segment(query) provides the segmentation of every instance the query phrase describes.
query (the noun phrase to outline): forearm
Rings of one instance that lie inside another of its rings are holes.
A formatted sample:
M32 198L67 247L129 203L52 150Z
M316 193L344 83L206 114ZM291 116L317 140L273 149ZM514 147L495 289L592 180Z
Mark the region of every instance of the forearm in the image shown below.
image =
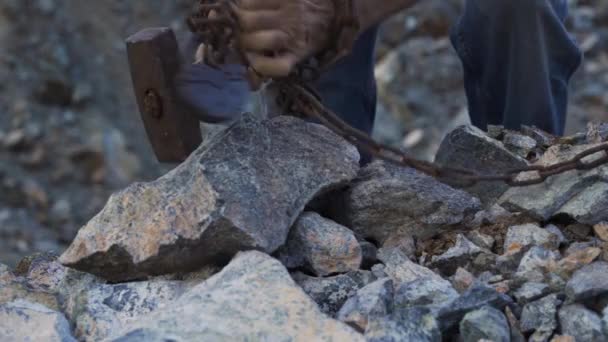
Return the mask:
M373 26L378 24L399 11L406 9L416 4L419 0L355 0L356 7L358 12L361 29L362 32Z

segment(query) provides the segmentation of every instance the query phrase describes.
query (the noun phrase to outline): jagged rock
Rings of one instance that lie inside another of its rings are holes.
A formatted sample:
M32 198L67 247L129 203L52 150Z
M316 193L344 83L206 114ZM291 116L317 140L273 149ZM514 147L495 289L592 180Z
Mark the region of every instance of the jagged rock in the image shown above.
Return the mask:
M604 262L595 262L575 272L572 278L568 282L566 286L566 293L569 299L573 301L581 301L602 295L608 293L608 263Z
M496 224L500 221L506 220L514 215L499 205L495 204L479 212L475 216L474 220L471 223L471 227L478 228L484 225L489 225Z
M580 242L575 242L569 245L564 254L567 257L580 252L588 249L597 247L598 245L597 241L593 240L592 241Z
M292 276L295 281L318 305L322 312L330 316L335 317L337 313L347 300L356 294L358 290L375 281L375 277L368 271L357 271L331 277L323 278L313 277L300 273L295 273Z
M477 342L481 340L487 340L497 342L510 342L510 328L507 319L503 313L491 307L484 307L480 309L466 314L460 324L460 332L463 342Z
M366 330L369 320L374 318L387 316L392 311L393 293L394 291L392 282L389 278L385 278L376 281L362 288L343 305L337 315L339 320L348 324L363 332Z
M476 230L466 234L466 237L474 244L482 248L487 250L491 250L493 248L496 241L492 236L488 235L482 233L477 230Z
M323 218L318 213L307 212L302 215L291 230L285 247L280 252L280 260L289 268L305 267L318 276L324 276L358 270L362 261L362 251L360 245L352 231L330 220Z
M0 304L0 340L5 341L49 341L66 342L77 341L71 334L69 323L61 313L50 309L40 304L30 302L22 300L17 300L9 303Z
M568 239L565 236L560 228L552 224L548 224L545 228L548 232L553 234L557 236L559 244L560 247L568 243Z
M402 253L406 256L412 260L414 260L416 256L416 244L413 236L409 234L393 234L388 237L384 242L378 252L380 256L388 253L392 250L396 250Z
M382 264L377 264L373 266L372 265L371 271L375 278L376 277L378 279L387 278L389 277L387 273L386 275L386 266Z
M503 144L511 151L517 155L523 158L527 158L532 151L537 147L537 141L534 139L528 136L513 132L506 132L502 140Z
M111 197L105 208L82 229L70 247L61 257L61 262L77 269L93 273L114 281L120 281L180 271L191 271L211 262L225 262L238 251L253 249L273 252L285 243L289 230L309 201L320 193L340 185L354 177L358 168L358 152L354 147L322 126L287 117L279 117L261 122L247 116L221 134L202 145L186 162L158 180L150 183L135 184Z
M433 236L442 231L453 229L468 220L472 219L474 214L480 209L480 201L463 191L456 190L432 178L412 169L403 168L382 162L374 162L362 170L356 181L352 185L345 195L345 216L346 225L365 238L370 238L382 244L390 235L404 234L422 238Z
M555 335L551 340L551 342L576 342L575 338L573 336L565 335Z
M385 265L385 272L394 282L396 288L402 284L409 283L416 280L427 278L431 281L438 283L440 287L451 288L451 284L433 271L427 268L413 262L402 253L396 250L393 250L388 253L380 255L380 259Z
M458 292L452 287L450 283L443 280L439 282L437 278L423 277L400 285L396 290L394 300L394 304L395 308L404 308L414 306L433 306L437 307L449 302L459 297Z
M194 287L169 305L133 322L126 328L112 337L118 340L155 341L170 340L229 341L256 338L279 340L291 340L362 341L363 337L346 325L322 314L314 302L296 285L280 262L260 252L242 252L237 255L228 266L208 280Z
M527 161L506 149L504 145L500 142L487 136L482 130L470 125L462 126L452 132L445 137L437 154L435 161L441 165L451 167L472 169L484 173L496 173L503 170L518 168L527 166ZM501 196L509 187L503 184L484 182L465 189L480 198L484 204L493 204L497 198Z
M601 255L602 251L600 248L594 247L590 247L579 251L574 252L559 261L552 272L564 279L570 279L573 273L578 270L592 263Z
M512 342L526 342L526 340L521 331L521 326L519 321L511 309L512 308L506 307L505 310L505 315L509 323L511 334L510 334Z
M583 305L577 304L565 306L559 310L559 320L562 332L562 334L573 336L577 342L587 342L606 341L608 337L604 334L603 330L601 318L595 313L587 309Z
M379 262L377 256L378 252L378 248L372 243L364 240L359 242L361 249L362 258L361 267L363 269L370 269Z
M553 269L560 257L559 252L549 250L535 246L530 249L523 257L519 265L516 273L516 277L534 282L541 282L545 280L545 275Z
M500 310L504 309L504 307L513 302L509 296L499 293L492 288L482 285L474 286L458 298L444 305L438 312L438 321L440 322L442 331L448 330L458 324L467 313L481 308L485 306L490 306Z
M470 273L470 272L463 268L458 268L454 275L451 279L453 287L460 293L462 293L469 289L474 283L476 279L475 279L474 275Z
M559 299L557 294L552 294L536 301L531 302L525 305L522 312L521 321L521 328L523 332L534 332L538 335L543 335L547 334L550 336L557 327L557 309L561 302Z
M596 184L587 188L576 195L557 211L556 215L565 215L572 218L581 223L585 224L594 225L608 219L608 211L605 209L608 208L608 183L604 182L599 182Z
M587 239L590 235L592 231L592 227L588 225L579 223L575 223L569 225L565 227L565 231L568 236L575 240L582 240Z
M478 255L484 251L479 247L460 234L457 237L456 244L441 255L433 257L430 264L430 267L439 269L444 275L453 275L456 271L458 267L464 267L474 259Z
M555 136L535 127L527 126L522 124L521 131L522 133L536 141L536 143L542 147L548 147L554 144L557 138Z
M552 177L542 184L521 188L513 188L509 190L499 199L498 203L512 212L523 212L530 216L542 221L546 221L563 210L567 213L582 214L582 219L597 218L605 214L606 204L601 208L590 202L592 198L603 200L596 198L598 189L604 189L608 173L608 167L604 166L588 171L572 171ZM589 148L590 145L571 146L567 145L555 145L548 149L536 164L546 166L569 160L579 153ZM583 214L586 205L588 210Z
M438 323L430 309L421 307L415 307L402 310L398 310L391 315L380 318L375 318L371 319L366 330L365 335L366 341L371 342L390 342L409 341L432 342L440 342L442 337Z
M534 224L524 224L526 225L513 226L508 229L504 244L504 250L506 251L511 249L515 246L521 246L521 248L527 250L533 246L538 246L550 249L557 249L559 246L559 237L549 231Z
M65 305L67 315L74 324L74 334L78 339L86 341L98 341L106 339L115 333L128 327L133 323L158 310L168 307L190 288L184 282L172 281L155 281L139 282L113 285L99 284L84 288L71 294Z
M596 236L603 241L606 242L608 241L608 222L601 222L593 226L593 229Z
M515 291L513 295L517 301L520 305L524 305L540 298L549 294L551 290L547 284L538 282L525 282L520 288Z

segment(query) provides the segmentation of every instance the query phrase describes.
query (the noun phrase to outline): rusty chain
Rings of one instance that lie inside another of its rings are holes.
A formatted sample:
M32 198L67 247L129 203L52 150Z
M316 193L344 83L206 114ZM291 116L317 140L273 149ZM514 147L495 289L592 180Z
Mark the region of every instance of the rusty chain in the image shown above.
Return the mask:
M497 181L503 182L513 187L521 187L544 183L549 177L576 170L581 171L590 170L608 163L608 142L600 144L586 150L567 161L546 166L535 165L507 170L503 173L483 174L473 170L440 166L434 163L413 158L400 150L377 142L364 132L352 127L323 105L320 98L308 84L317 76L310 64L303 64L289 77L273 80L279 90L279 105L286 109L318 121L334 132L374 157L400 166L412 168L431 176L464 186L471 186L480 182ZM231 7L231 0L199 0L199 9L187 19L190 30L204 43L204 62L211 66L218 66L225 62L226 56L231 49L239 53L244 64L248 64L245 56L235 44L238 33L237 19ZM209 15L211 11L216 12L211 19Z

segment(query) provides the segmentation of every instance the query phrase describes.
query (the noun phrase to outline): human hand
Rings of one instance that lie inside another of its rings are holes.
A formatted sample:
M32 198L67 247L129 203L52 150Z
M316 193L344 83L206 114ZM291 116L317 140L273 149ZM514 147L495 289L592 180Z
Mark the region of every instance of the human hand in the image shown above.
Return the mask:
M329 42L335 12L333 0L237 0L232 6L238 18L241 31L238 43L245 54L252 69L261 77L274 78L284 77L290 74L296 65L303 60L323 50Z

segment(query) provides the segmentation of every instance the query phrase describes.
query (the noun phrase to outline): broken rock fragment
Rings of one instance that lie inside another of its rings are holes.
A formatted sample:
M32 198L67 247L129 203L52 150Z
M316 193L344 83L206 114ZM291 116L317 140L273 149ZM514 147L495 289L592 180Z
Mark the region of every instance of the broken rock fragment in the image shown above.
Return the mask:
M346 226L351 227L359 236L372 239L382 244L387 238L400 234L407 234L422 238L427 238L445 230L453 229L472 219L480 209L480 203L478 199L463 191L455 189L417 171L409 168L403 168L382 162L375 162L361 171L357 179L346 194L345 203Z
M359 157L356 148L324 127L290 117L277 117L264 122L247 116L204 144L176 169L154 182L135 184L111 197L103 210L81 229L73 243L60 259L63 264L101 276L112 281L123 281L153 275L193 270L214 262L226 262L239 251L254 249L272 253L285 243L289 230L310 200L321 193L342 185L356 176Z
M17 300L9 303L0 304L0 340L5 341L46 341L69 342L76 341L70 331L70 324L63 315L40 304L30 302L22 300Z

